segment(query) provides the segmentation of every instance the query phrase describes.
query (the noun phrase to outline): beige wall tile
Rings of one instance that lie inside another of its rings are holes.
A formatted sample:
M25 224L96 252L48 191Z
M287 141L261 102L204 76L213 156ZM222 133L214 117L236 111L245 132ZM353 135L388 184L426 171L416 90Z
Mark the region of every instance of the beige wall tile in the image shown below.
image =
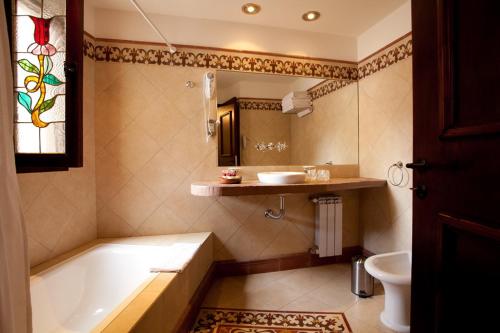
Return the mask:
M215 251L218 259L254 260L269 255L305 252L312 246L314 234L314 205L308 201L307 195L287 196L287 217L282 221L274 221L264 218L264 211L268 208L278 209L279 198L262 196L234 198L215 198L195 197L190 194L190 185L192 181L216 179L221 168L217 167L217 143L215 137L206 142L203 124L202 76L208 70L200 68L185 68L153 65L104 63L98 62L95 82L103 87L96 87L97 103L95 121L96 132L102 131L102 138L96 135L97 165L98 236L118 236L164 234L191 231L212 231L216 234ZM332 167L332 173L336 176L357 176L359 169L355 166ZM261 170L288 169L288 167L259 167L243 167L242 173L246 179L256 178L256 172ZM353 211L348 216L353 232L359 229L357 213ZM337 98L340 105L350 105L350 92L344 98L342 94ZM195 83L194 89L186 88L185 83L189 80ZM280 139L288 130L285 124L280 133ZM283 115L269 111L270 116L278 117Z
M150 216L160 203L160 201L146 186L139 181L133 178L125 185L111 201L109 204L109 208L116 214L126 221L130 226L136 229Z
M412 161L412 133L413 119L412 96L412 70L410 57L359 81L360 129L360 176L382 178L386 178L388 168L399 160L405 163ZM408 188L412 186L411 177L412 173L409 169L405 179L404 187L396 187L388 184L387 188L368 190L363 190L360 199L361 236L363 247L376 253L407 249L411 249L411 231L412 193Z
M313 103L314 112L302 118L291 117L291 137L290 152L291 163L299 165L322 164L331 161L335 164L358 164L358 112L357 83L353 83L317 99Z
M222 239L217 239L217 254L220 258L247 260L278 254L305 251L312 245L314 228L314 207L304 196L289 196L286 222L276 227L262 217L264 209L277 206L277 197L239 198L199 198L190 195L190 183L195 180L214 179L220 170L216 165L216 140L205 142L201 93L201 79L204 69L94 62L85 59L85 99L84 108L85 167L64 173L19 175L23 203L28 225L32 263L36 264L93 238L97 227L99 236L143 235L179 232L186 230L215 231ZM362 176L385 177L386 167L396 159L411 160L411 60L408 59L361 80L359 84L360 172ZM365 247L373 251L389 236L395 248L408 248L411 237L411 192L390 188L377 194L365 190L359 198L346 195L345 206L346 217L344 235L345 246L356 245L359 241L357 206L360 206L361 234ZM303 123L298 131L309 133L311 144L302 142L301 147L316 147L315 158L322 163L332 150L331 146L312 145L325 137L319 133L333 133L330 142L337 142L339 137L358 135L344 125L333 131L331 126L350 121L347 113L321 113L335 105L336 110L354 108L353 90L356 85L351 85L317 100L315 115L306 117L308 124ZM371 200L387 208L376 211L381 221L373 222ZM337 147L335 156L354 156L356 149ZM351 173L338 167L331 170L334 176L356 176L358 171ZM255 177L256 168L245 168L242 173L247 177ZM195 81L196 87L188 90L184 84L188 80ZM41 200L46 200L47 209L41 206ZM291 238L290 245L282 240ZM62 203L54 207L53 200ZM61 234L69 235L61 240Z
M37 265L73 248L77 247L95 238L97 233L96 214L96 202L94 128L94 78L95 63L86 57L84 63L84 108L83 112L84 146L84 167L72 169L66 172L19 174L18 178L20 186L24 214L28 232L28 244L31 266Z
M312 245L314 229L314 207L305 196L287 196L287 216L284 223L275 223L263 218L263 211L268 208L277 208L277 197L241 198L199 198L190 195L190 183L195 180L214 179L219 173L216 163L216 140L205 141L203 122L203 109L201 89L201 78L206 69L148 65L98 63L96 95L99 104L95 118L97 134L96 147L98 152L97 167L97 198L99 209L99 235L128 234L132 233L140 235L179 232L183 230L215 231L218 236L216 250L219 257L251 260L270 254L306 251ZM350 130L345 124L353 119L352 114L338 111L357 107L356 90L354 84L344 88L319 101L313 126L301 126L301 130L306 130L311 133L332 132L332 140L337 140L341 137L357 137L356 128ZM358 240L358 230L357 197L346 198L346 243L353 246ZM353 147L337 147L335 156L357 155L357 143ZM330 145L323 147L318 144L318 159L324 164L326 154L331 153ZM334 169L333 176L358 175L357 169L347 175L346 170ZM256 169L241 170L245 177L255 177ZM187 89L184 83L189 80L195 83L194 89ZM322 114L321 109L328 110L333 103L336 107L335 111ZM332 131L329 123L339 127ZM302 148L313 146L302 143ZM291 237L289 245L285 240Z
M270 151L258 151L254 146L259 143L271 143L284 142L289 145L291 144L291 120L295 115L284 114L280 111L269 110L245 109L240 111L240 133L241 137L245 136L247 140L246 149L241 145L241 164L246 166L257 165L287 165L291 163L290 156L290 148L280 152L276 150Z

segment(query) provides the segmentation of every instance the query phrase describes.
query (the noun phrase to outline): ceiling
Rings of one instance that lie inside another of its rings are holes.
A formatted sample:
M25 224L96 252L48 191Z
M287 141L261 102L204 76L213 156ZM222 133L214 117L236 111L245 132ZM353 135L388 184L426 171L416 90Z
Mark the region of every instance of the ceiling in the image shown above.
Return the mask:
M384 17L410 0L247 0L136 0L145 11L149 13L234 22L243 23L313 32L333 34L354 37L358 36ZM91 0L92 5L99 8L134 11L133 5L127 0ZM259 4L262 8L261 12L256 15L246 15L242 13L241 6L249 1ZM320 20L312 22L304 22L301 17L304 12L314 10L321 12Z

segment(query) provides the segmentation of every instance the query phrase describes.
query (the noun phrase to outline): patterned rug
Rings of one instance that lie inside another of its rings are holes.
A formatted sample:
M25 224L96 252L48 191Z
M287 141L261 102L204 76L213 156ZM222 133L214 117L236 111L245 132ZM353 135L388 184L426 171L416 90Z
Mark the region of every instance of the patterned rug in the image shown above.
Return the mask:
M341 333L350 333L351 329L343 313L313 312L301 312L279 311L231 309L213 308L201 308L199 314L190 333Z

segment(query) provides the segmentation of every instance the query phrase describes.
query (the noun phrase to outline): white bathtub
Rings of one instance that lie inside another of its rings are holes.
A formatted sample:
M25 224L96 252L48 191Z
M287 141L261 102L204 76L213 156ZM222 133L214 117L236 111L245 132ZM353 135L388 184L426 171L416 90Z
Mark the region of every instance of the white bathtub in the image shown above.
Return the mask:
M199 242L182 242L177 240L166 245L144 245L100 244L31 277L31 292L34 332L89 332L105 319L109 314L140 287L143 287L159 273L151 273L149 268L165 266L184 266L192 257L199 247Z

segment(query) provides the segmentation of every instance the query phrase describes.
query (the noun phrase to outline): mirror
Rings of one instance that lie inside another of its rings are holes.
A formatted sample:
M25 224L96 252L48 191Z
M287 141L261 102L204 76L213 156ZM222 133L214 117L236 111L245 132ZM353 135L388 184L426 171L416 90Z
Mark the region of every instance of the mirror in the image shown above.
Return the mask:
M218 162L219 166L319 165L327 163L338 164L358 164L358 91L357 82L351 82L326 79L225 71L217 71L216 75Z

